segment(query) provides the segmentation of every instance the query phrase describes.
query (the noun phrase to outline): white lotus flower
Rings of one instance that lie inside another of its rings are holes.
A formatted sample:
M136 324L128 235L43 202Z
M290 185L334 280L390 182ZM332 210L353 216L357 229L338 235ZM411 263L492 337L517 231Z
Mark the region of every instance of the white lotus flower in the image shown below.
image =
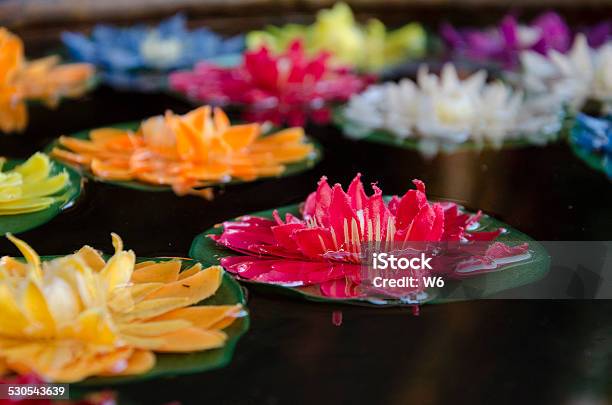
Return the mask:
M590 48L584 34L578 34L569 52L565 54L552 50L545 56L532 51L525 51L520 54L523 73L522 79L523 85L530 97L543 97L542 103L552 105L567 104L575 110L581 109L589 98L606 103L612 99L612 41L597 49Z
M384 130L402 139L410 137L418 138L428 152L434 153L442 146L456 145L471 140L480 144L486 142L499 146L507 139L522 136L525 130L532 134L538 133L541 128L552 130L551 124L559 125L558 116L549 114L546 109L531 103L523 102L523 94L500 82L487 83L487 72L479 71L464 80L460 80L453 64L444 65L440 76L429 73L426 67L422 67L419 71L416 83L406 78L400 82L370 86L366 91L351 98L343 113L348 122L346 128L347 134L356 137L365 136L373 130Z

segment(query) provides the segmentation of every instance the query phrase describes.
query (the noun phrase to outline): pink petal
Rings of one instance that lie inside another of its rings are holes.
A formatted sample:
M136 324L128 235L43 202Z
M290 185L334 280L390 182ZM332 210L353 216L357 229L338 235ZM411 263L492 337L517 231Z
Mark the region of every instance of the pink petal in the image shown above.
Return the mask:
M340 263L313 262L299 261L273 261L272 268L269 272L262 273L254 278L256 281L273 283L288 284L310 285L323 283L332 280L345 277L345 265Z
M249 256L237 256L233 257L226 257L221 259L221 266L225 268L229 272L238 275L243 278L250 279L271 270L271 264L274 260L258 258Z
M321 256L326 252L334 249L334 244L329 229L321 228L305 228L300 230L296 230L294 234L296 244L298 245L300 251L307 257L313 259L321 259Z
M427 205L427 199L423 189L410 190L401 198L398 204L396 218L396 226L398 230L407 228L413 221L418 212L425 206ZM419 188L419 183L415 183Z
M366 194L362 183L360 178L362 174L358 173L351 183L349 187L347 192L351 202L352 207L354 210L358 210L363 209L365 205L368 198Z
M436 219L436 214L431 206L427 204L421 208L414 218L408 230L408 233L405 240L410 241L427 241Z
M327 181L327 179L324 175L319 182L316 192L310 194L306 201L303 213L305 219L311 218L315 218L318 225L323 226L329 226L329 208L331 201L332 191Z
M385 204L382 194L382 190L372 183L372 187L374 190L374 194L367 200L364 216L366 221L371 221L373 229L373 233L375 234L375 227L377 223L380 224L381 229L380 234L383 241L386 237L388 219L392 214Z
M443 207L439 204L434 204L433 209L435 216L434 222L428 236L427 237L426 241L440 241L444 232L444 211Z
M289 224L278 225L271 228L273 234L275 239L276 243L289 250L297 250L298 246L294 239L294 232L299 229L303 229L305 225L298 223L287 223Z
M359 220L355 211L352 207L350 197L342 189L341 184L335 184L332 190L332 197L329 209L329 222L331 227L334 231L338 242L344 239L345 222L348 226L348 231L350 236L351 232L352 222L355 221L359 225Z

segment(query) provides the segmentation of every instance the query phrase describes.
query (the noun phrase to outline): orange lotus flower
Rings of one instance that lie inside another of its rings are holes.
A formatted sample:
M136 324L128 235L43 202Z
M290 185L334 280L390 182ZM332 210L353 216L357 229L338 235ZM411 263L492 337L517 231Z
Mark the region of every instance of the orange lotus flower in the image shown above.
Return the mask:
M181 116L171 112L145 120L136 132L111 128L92 130L88 140L62 136L59 141L61 147L54 148L52 155L62 160L88 168L100 179L125 181L134 180L150 184L169 185L178 195L195 194L211 197L210 189L195 189L236 179L248 181L263 177L280 175L286 169L285 164L301 161L313 153L314 146L306 141L303 129L298 127L285 129L270 135L263 135L261 126L257 123L232 125L222 109L203 106Z
M56 55L32 61L26 61L22 41L15 35L0 26L0 131L5 132L22 131L27 124L27 111L25 103L28 99L40 101L51 107L56 106L61 97L78 97L86 91L94 72L93 66L85 63L60 65L60 59Z
M124 251L121 239L113 234L114 255L107 261L93 248L85 246L74 254L43 262L35 252L24 241L8 236L23 254L27 263L8 257L0 258L0 372L0 376L13 373L22 375L33 374L51 382L76 382L91 376L140 374L152 369L156 360L155 352L185 353L223 347L228 336L221 330L232 324L242 311L241 305L193 305L216 293L221 283L223 271L218 265L202 270L200 263L180 273L181 260L135 263L134 251Z

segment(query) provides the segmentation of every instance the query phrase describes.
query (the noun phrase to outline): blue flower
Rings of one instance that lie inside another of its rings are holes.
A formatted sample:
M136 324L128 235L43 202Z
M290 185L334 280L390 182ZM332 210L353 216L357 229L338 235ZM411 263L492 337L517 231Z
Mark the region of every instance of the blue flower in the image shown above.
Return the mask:
M571 135L573 140L576 144L589 151L594 152L603 152L607 154L612 154L612 115L602 118L595 118L579 112L576 118L576 121Z
M580 113L576 116L576 120L570 135L571 141L582 149L595 155L601 156L601 167L611 179L612 177L612 114L602 118L593 117Z
M226 39L207 29L201 28L189 31L186 26L186 19L184 15L178 14L153 27L139 25L127 28L121 28L105 25L97 25L90 36L65 31L62 35L62 39L74 59L92 63L113 76L120 72L146 70L164 72L192 67L197 61L241 53L245 46L243 35Z

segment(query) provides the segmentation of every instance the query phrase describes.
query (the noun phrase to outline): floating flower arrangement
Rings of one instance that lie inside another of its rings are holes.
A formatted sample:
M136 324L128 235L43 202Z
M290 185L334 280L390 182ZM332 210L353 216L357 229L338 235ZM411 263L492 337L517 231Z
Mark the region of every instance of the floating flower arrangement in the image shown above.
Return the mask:
M91 87L94 70L93 65L82 63L61 65L59 57L51 56L26 62L24 54L24 48L21 39L4 28L0 26L0 131L7 133L23 131L27 127L28 118L26 101L39 101L50 107L55 107L63 97L76 98L81 96Z
M262 125L256 123L232 125L222 109L203 106L183 115L178 115L169 111L163 116L157 116L144 120L135 130L116 128L106 128L96 129L75 137L63 136L50 147L52 156L65 162L76 165L95 178L128 186L143 185L170 187L178 195L192 194L212 198L211 186L240 181L252 181L260 178L286 175L307 169L318 161L320 155L314 144L308 140L301 127L288 128L271 134L265 134Z
M408 190L404 196L384 197L381 189L373 184L373 194L368 196L358 174L345 192L340 184L330 186L323 176L315 192L311 193L303 204L240 217L226 222L202 234L195 239L190 252L191 256L201 261L220 256L222 266L241 280L288 289L310 299L321 300L337 299L364 302L373 302L360 283L363 247L367 243L392 243L418 241L458 243L469 245L473 242L480 242L480 250L474 249L469 259L472 264L492 263L496 260L513 257L527 253L527 246L515 242L531 240L528 237L480 213L471 214L452 202L434 203L427 201L424 183L414 180L417 189ZM446 266L445 275L450 279L463 279L503 269L497 266L483 266L471 273L460 273L450 266ZM542 262L542 251L533 253L528 263ZM515 281L523 278L520 265L514 269ZM501 289L510 287L490 280L489 286ZM514 241L513 247L495 240Z
M417 23L411 23L392 31L388 31L384 24L376 19L370 19L365 26L357 23L349 6L344 3L336 3L333 8L319 11L315 23L309 26L294 24L289 24L282 27L271 26L264 30L250 32L247 36L247 45L250 50L256 50L263 46L269 48L272 52L281 54L287 51L295 40L303 41L307 52L313 56L322 51L330 53L332 57L332 63L341 66L350 66L362 71L377 71L397 64L407 59L421 58L425 55L427 46L427 36L423 27Z
M254 121L270 121L276 124L303 125L309 117L321 123L329 119L329 109L331 104L345 102L353 94L363 90L373 78L356 75L345 68L333 68L328 64L329 54L320 53L312 57L306 56L301 41L294 41L287 51L279 55L274 55L266 47L244 53L242 65L231 68L220 67L206 62L200 63L191 71L178 72L171 74L169 80L171 88L194 100L219 105L237 105L245 108L245 118Z
M63 209L69 207L80 193L80 176L72 170L58 163L51 162L47 155L37 152L26 161L8 160L0 157L0 234L22 232L37 226L51 219Z
M55 175L50 174L52 165L47 156L41 153L36 153L25 162L11 170L0 173L0 215L14 215L33 212L45 209L57 201L56 195L64 189L68 183L69 179L68 173L64 171ZM0 159L0 170L5 163L7 159Z
M188 353L191 360L199 357L198 352L216 349L231 350L239 332L232 330L234 337L225 332L236 322L243 323L241 331L245 328L241 295L233 297L222 305L209 305L205 300L219 293L231 279L225 277L219 265L203 269L199 262L181 272L182 262L177 260L137 262L134 251L124 251L121 239L113 233L114 255L107 260L97 251L87 245L69 256L42 260L34 250L21 240L8 236L25 257L26 263L5 255L0 261L0 362L0 375L15 374L24 375L33 374L49 382L78 382L90 377L109 376L150 376L166 372L162 353ZM179 367L176 358L169 366ZM199 361L206 362L206 357L200 356ZM207 364L200 364L202 370Z
M564 54L552 49L545 55L530 51L522 52L521 57L522 66L521 81L527 94L534 98L539 99L539 103L554 106L568 105L572 111L579 111L584 108L589 101L593 101L600 105L602 110L610 110L612 103L612 41L609 41L597 49L590 47L585 36L579 33L576 37L570 50Z
M473 28L457 29L448 23L441 26L440 33L442 38L449 49L453 57L466 59L479 62L489 62L498 63L505 67L510 68L518 66L520 52L528 50L544 54L553 49L563 53L569 49L572 36L571 31L561 16L554 12L547 12L540 15L529 24L519 24L514 15L506 15L497 27L491 27L484 30Z
M596 170L603 171L612 180L612 115L600 118L590 116L580 113L576 117L575 122L570 135L570 143L575 153L592 168Z
M468 28L458 29L449 24L443 24L440 30L440 34L454 59L466 59L472 61L484 63L495 63L511 69L519 66L521 51L531 51L544 55L553 50L560 53L566 53L570 48L574 36L572 31L561 16L554 12L546 12L541 14L528 24L520 24L513 15L508 15L503 18L498 26L485 29ZM587 35L589 44L594 47L599 47L607 41L612 33L612 23L607 21L583 30Z
M62 36L63 42L74 59L96 65L101 71L102 78L107 84L121 88L137 88L143 90L156 90L165 86L165 74L171 70L190 68L198 61L219 58L237 57L244 48L244 37L240 36L226 39L205 28L200 28L190 31L186 25L186 18L180 14L161 22L156 28L141 25L124 28L105 25L97 25L89 36L77 33L65 32Z
M549 111L546 106L538 106L525 99L522 93L499 81L488 83L486 71L477 72L463 80L459 79L454 66L447 63L439 76L429 73L426 66L421 66L416 82L406 78L397 83L385 83L368 87L363 93L353 96L345 107L339 110L337 118L348 136L397 145L417 148L427 155L434 155L440 150L451 151L465 145L480 146L487 144L500 148L504 143L531 142L541 144L555 137L561 126L559 111Z

